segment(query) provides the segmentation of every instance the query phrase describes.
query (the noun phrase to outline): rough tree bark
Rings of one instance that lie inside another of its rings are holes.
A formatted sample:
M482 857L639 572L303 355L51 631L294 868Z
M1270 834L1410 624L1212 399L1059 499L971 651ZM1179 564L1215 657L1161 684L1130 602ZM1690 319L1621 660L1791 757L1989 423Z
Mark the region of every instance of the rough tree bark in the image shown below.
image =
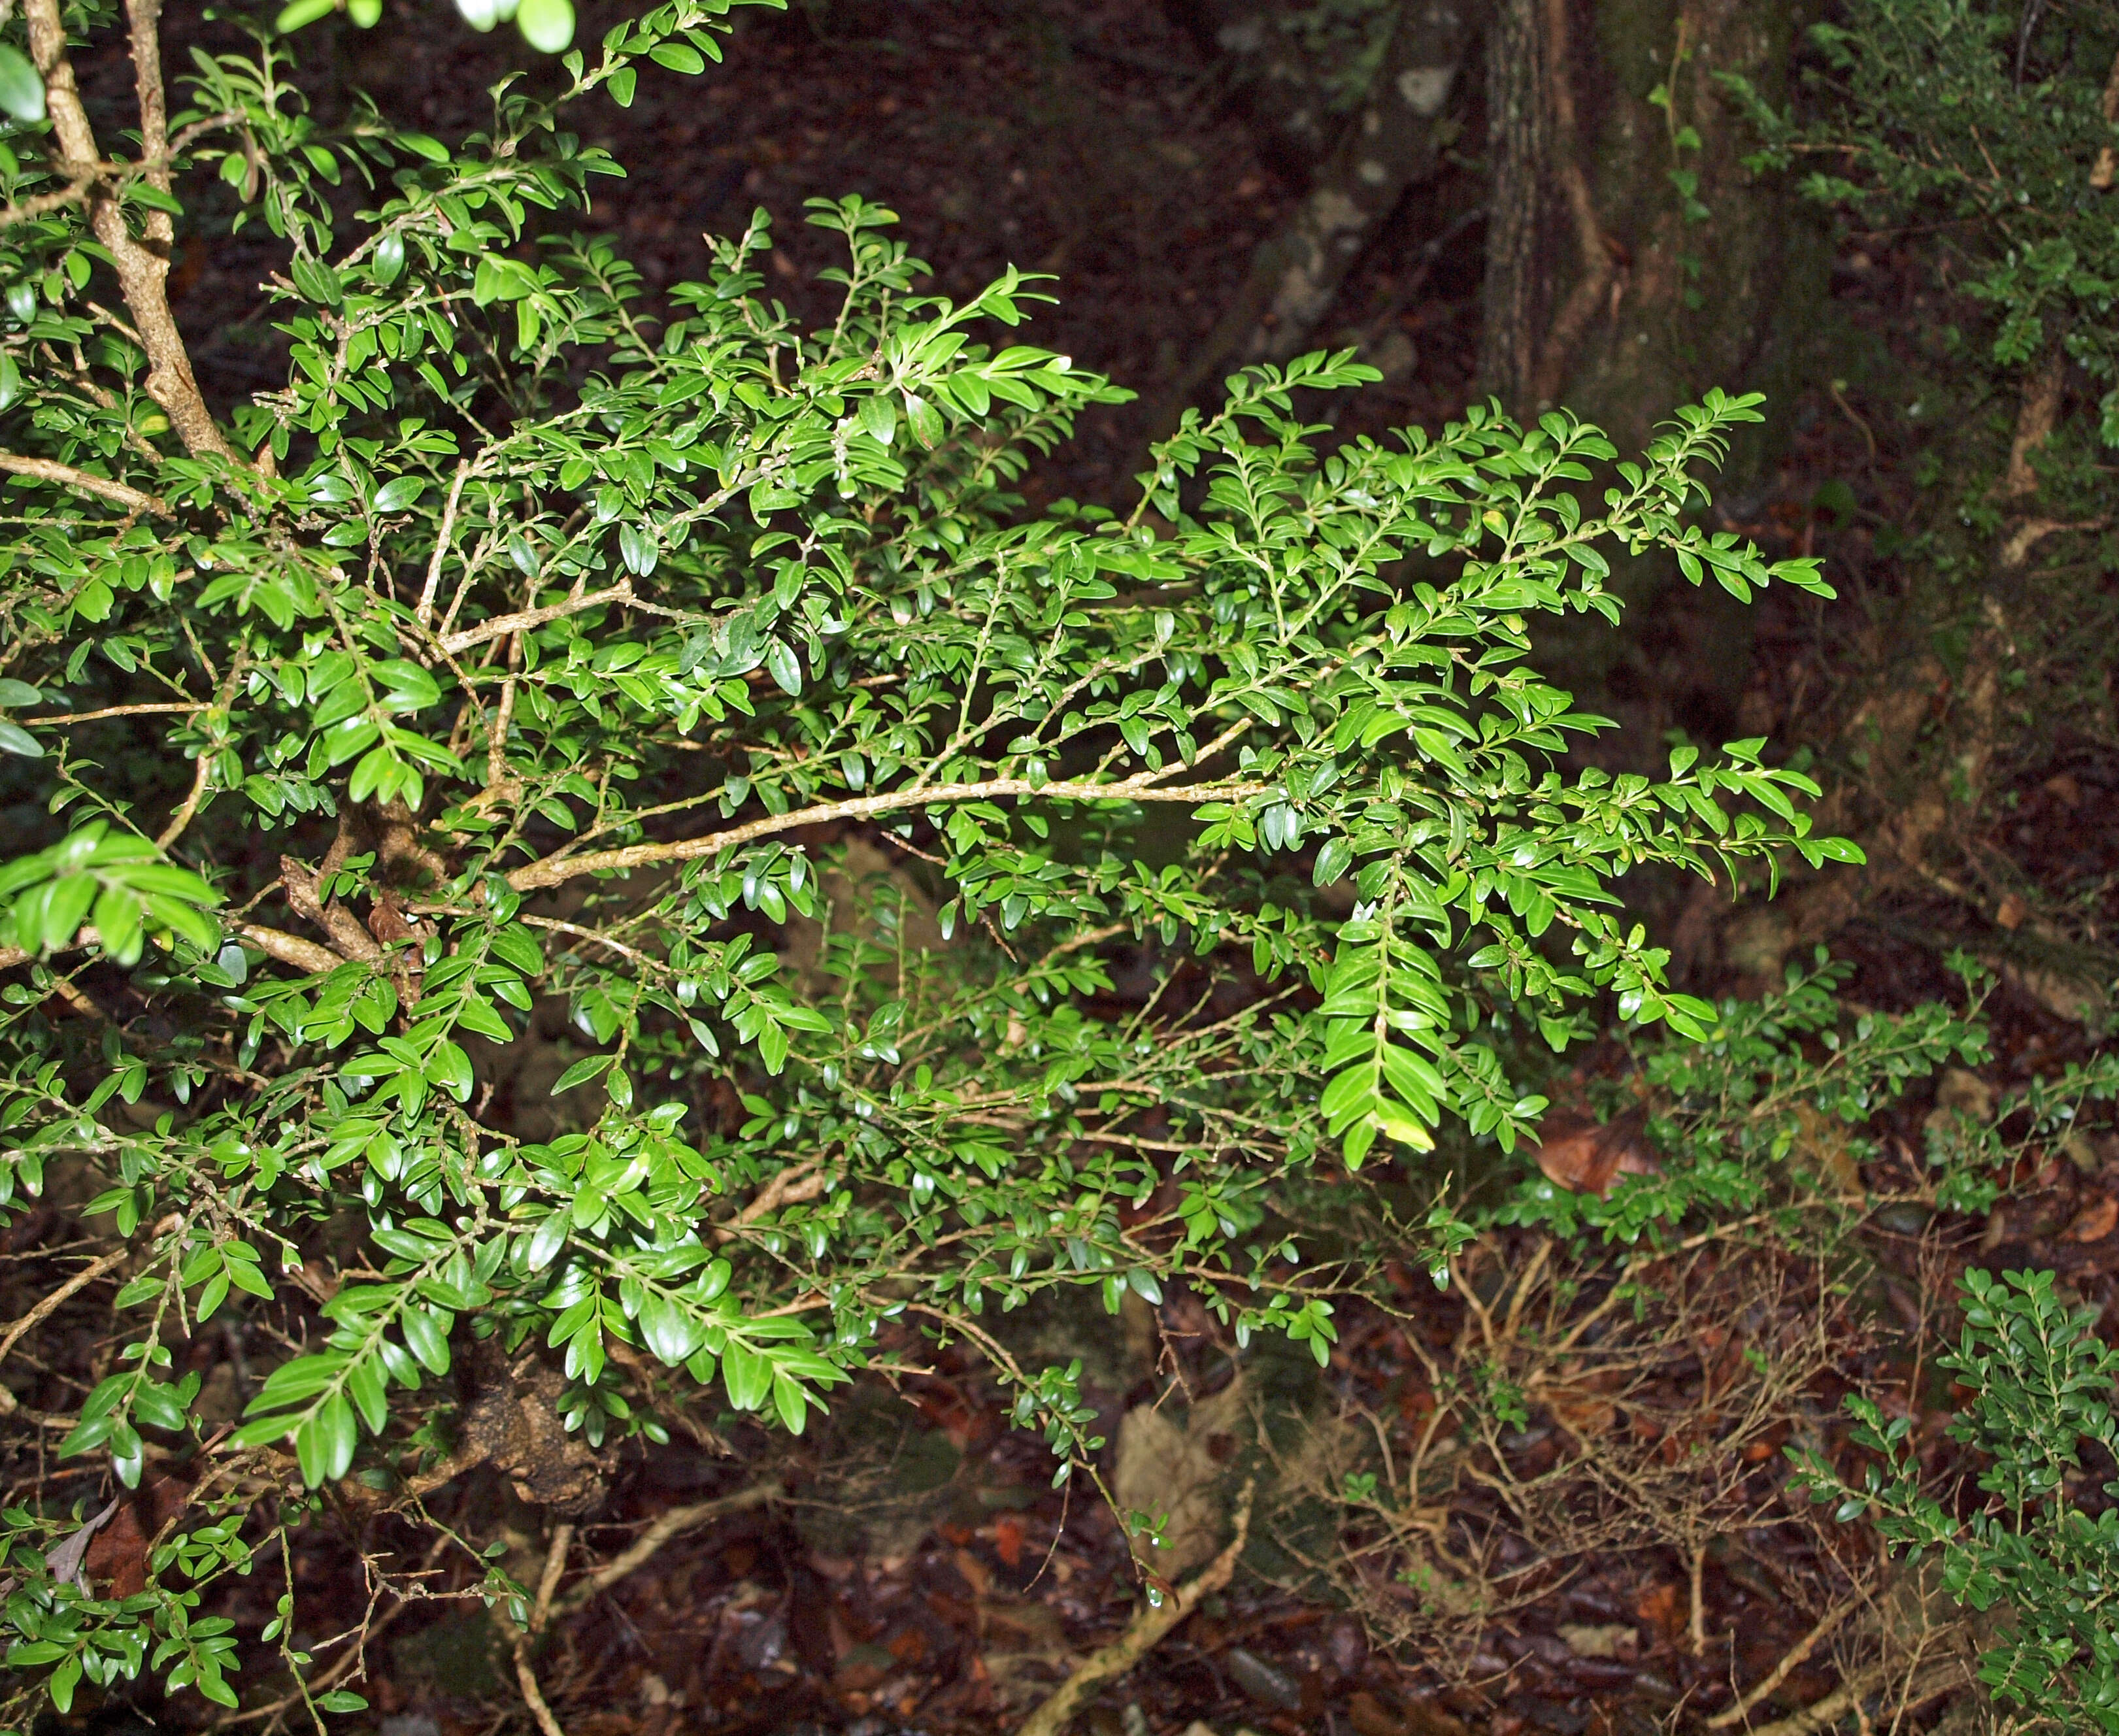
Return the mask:
M1491 58L1489 152L1494 176L1482 384L1514 409L1532 411L1559 402L1608 429L1623 449L1646 440L1657 419L1712 386L1765 391L1783 409L1807 311L1822 290L1824 253L1815 224L1804 220L1783 184L1753 177L1741 164L1750 141L1714 81L1718 72L1744 73L1770 101L1782 101L1798 0L1503 0Z
M1551 176L1549 47L1543 0L1500 0L1489 30L1486 63L1487 153L1491 169L1481 341L1477 373L1481 389L1519 415L1529 411L1546 295L1546 193Z
M110 258L150 367L146 389L166 414L192 457L211 455L242 462L220 433L196 384L187 349L169 308L165 285L169 267L170 220L164 212L149 211L143 239L133 236L111 184L116 175L105 168L74 77L58 0L28 0L25 8L32 59L44 84L51 123L64 157L86 179L93 230ZM169 146L158 38L159 0L132 0L128 8L146 179L165 191L169 184Z

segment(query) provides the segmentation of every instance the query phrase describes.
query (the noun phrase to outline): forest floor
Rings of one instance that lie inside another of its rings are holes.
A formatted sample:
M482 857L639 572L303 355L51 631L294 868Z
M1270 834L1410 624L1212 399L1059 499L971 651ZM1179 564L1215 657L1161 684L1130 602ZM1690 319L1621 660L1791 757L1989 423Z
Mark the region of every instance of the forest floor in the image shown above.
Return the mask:
M1616 1307L1610 1274L1577 1288L1559 1250L1525 1232L1471 1251L1445 1293L1415 1269L1342 1308L1328 1366L1233 1343L1191 1302L1008 1323L1025 1354L1083 1358L1115 1486L1160 1488L1172 1517L1160 1562L1173 1582L1209 1553L1246 1477L1259 1488L1243 1570L1084 1715L1097 1736L1326 1733L1330 1736L1589 1735L1702 1726L1795 1656L1752 1715L1757 1728L1833 1692L1862 1623L1947 1625L1787 1484L1786 1443L1834 1446L1839 1399L1855 1388L1891 1392L1930 1451L1964 1395L1933 1368L1945 1303L1965 1265L2047 1266L2119 1319L2119 1141L2100 1135L2028 1161L2021 1191L1987 1221L1889 1212L1815 1258L1740 1236L1678 1250L1630 1273L1656 1306ZM903 0L746 21L726 68L699 80L645 79L632 109L598 103L583 127L629 169L598 187L594 211L657 288L704 272L702 234L773 214L775 293L817 311L828 239L800 224L802 199L857 191L891 207L942 292L962 297L1012 262L1056 279L1029 337L1136 389L1141 403L1094 413L1036 482L1032 497L1123 498L1152 402L1210 326L1299 191L1261 157L1213 67L1145 0ZM610 1502L561 1543L568 1573L611 1559L672 1507L735 1497L545 1631L533 1664L567 1736L1006 1730L1136 1613L1140 1581L1118 1519L1094 1489L1050 1487L1051 1461L960 1346L901 1345L926 1372L846 1399L803 1441L709 1427L683 1447L625 1450ZM1880 415L1824 382L1795 409L1787 453L1727 513L1773 555L1820 553L1847 600L1831 610L1769 598L1752 617L1750 680L1734 689L1693 630L1710 606L1683 598L1631 639L1610 696L1638 742L1679 724L1703 735L1779 733L1834 703L1866 655L1865 595L1895 583L1873 532L1911 494ZM294 1555L309 1645L325 1659L365 1621L358 1683L387 1736L481 1736L525 1715L467 1552L429 1562L428 1599L378 1599L336 1539L350 1527L372 1562L406 1573L398 1520L338 1507ZM1469 173L1404 210L1350 281L1326 338L1362 345L1389 375L1341 413L1342 434L1441 423L1464 406L1478 332L1478 230L1425 263L1421 246L1465 199ZM2119 877L2118 764L2086 750L2028 783L1988 846L2026 880L2067 892ZM417 59L391 58L425 16L396 31L340 32L323 77L370 89L392 114L443 136L475 129L508 44L435 29ZM206 391L222 402L272 378L273 332L225 313L248 302L267 248L240 236L188 251L177 279ZM1950 993L1929 908L1903 897L1846 931L1857 999L1885 1011ZM2043 1075L2087 1052L2083 1027L2013 988L1993 1002L1997 1063L1945 1084L1943 1108ZM1834 317L1886 352L1918 281L1886 247L1849 247L1834 276ZM499 1483L471 1479L432 1502L462 1535L508 1538L517 1576L536 1585L554 1534ZM1904 1099L1850 1190L1914 1189L1930 1095ZM1528 1400L1511 1424L1437 1450L1466 1392L1505 1376ZM109 1527L90 1563L118 1572L151 1530L151 1514ZM1697 944L1693 981L1703 992L1749 986ZM1779 1346L1770 1378L1745 1351ZM248 1594L266 1616L276 1573Z

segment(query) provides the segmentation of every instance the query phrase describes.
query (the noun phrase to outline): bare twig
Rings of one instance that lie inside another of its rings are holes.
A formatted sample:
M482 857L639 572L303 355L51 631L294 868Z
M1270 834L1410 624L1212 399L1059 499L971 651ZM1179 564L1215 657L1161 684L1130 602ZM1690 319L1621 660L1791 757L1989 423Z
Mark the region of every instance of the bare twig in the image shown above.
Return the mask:
M165 518L173 515L165 500L120 482L52 461L0 451L0 471L58 485L101 498L134 513L145 513Z
M130 1246L114 1251L90 1263L34 1306L0 1336L0 1359L4 1359L18 1341L76 1293L123 1263L133 1251ZM159 1236L175 1229L182 1220L174 1214L155 1224L150 1236Z
M1110 783L1060 782L1034 784L1027 779L1002 778L963 784L919 786L774 815L695 838L638 845L569 857L551 857L515 870L508 876L508 885L517 891L550 888L586 874L701 859L754 839L832 820L869 817L934 805L967 802L1004 796L1034 796L1052 800L1160 801L1196 803L1239 800L1270 787L1263 782L1221 782L1170 787L1155 787L1149 779L1189 768L1180 766Z
M145 178L149 184L166 196L173 190L165 95L160 50L159 28L162 0L127 0L129 45L133 64ZM169 211L151 206L146 210L143 225L147 240L166 250L174 240L174 221Z
M151 703L115 707L86 713L64 714L22 719L23 722L39 726L77 724L121 717L164 714L194 713L210 709L212 702L186 702Z
M345 961L337 954L314 943L261 925L245 923L234 926L232 933L257 945L269 956L313 974L332 969ZM90 949L102 945L99 931L91 926L84 926L67 947L58 950ZM0 969L10 968L28 962L35 954L20 948L0 947Z
M463 488L471 471L468 462L459 463L447 496L443 519L416 610L416 617L423 628L431 620L434 603L443 563L451 543Z
M2102 518L2081 521L2061 521L2033 517L2024 521L2011 531L1999 550L1998 563L2004 570L2013 570L2027 565L2032 549L2046 538L2056 533L2104 530L2109 521Z
M2006 498L2020 499L2037 493L2040 484L2031 458L2046 446L2057 422L2066 378L2068 357L2062 345L2056 341L2024 385L2001 492Z
M632 601L632 584L628 578L605 590L570 596L562 602L495 618L441 639L443 649L452 656L481 643L517 632L526 631L603 604ZM423 597L423 607L429 600Z
M529 1641L527 1635L518 1635L513 1647L513 1661L518 1687L543 1736L565 1736L565 1733L544 1698L528 1655Z
M549 1620L558 1583L564 1571L567 1556L576 1529L571 1523L563 1523L554 1527L530 1621L529 1633L533 1636L541 1634Z
M1019 1728L1016 1736L1061 1736L1082 1702L1101 1683L1126 1673L1164 1637L1189 1615L1204 1597L1226 1586L1248 1539L1255 1484L1247 1480L1238 1499L1231 1542L1199 1574L1158 1605L1143 1608L1120 1638L1086 1658L1062 1684Z
M572 1613L645 1565L673 1538L718 1518L769 1503L777 1497L777 1491L769 1484L757 1484L716 1499L670 1510L655 1520L625 1551L570 1589L553 1604L553 1613L561 1616Z
M209 788L212 768L217 754L209 743L202 746L197 760L194 777L188 793L155 841L158 847L166 850L179 838L194 817Z
M1774 1669L1733 1706L1705 1720L1706 1729L1723 1729L1746 1719L1755 1706L1773 1695L1785 1680L1862 1601L1858 1597L1849 1597L1828 1611L1815 1626L1782 1658Z
M713 1232L712 1239L719 1246L735 1239L736 1231L781 1206L812 1200L824 1191L828 1177L819 1167L821 1160L813 1159L793 1165L776 1175L741 1211Z
M1811 1733L1830 1728L1895 1673L1895 1665L1886 1663L1874 1665L1846 1681L1841 1687L1795 1714L1751 1730L1748 1736L1811 1736ZM1910 1710L1968 1680L1964 1665L1953 1661L1937 1667L1909 1683L1900 1699L1901 1710Z
M255 944L270 957L312 974L331 971L346 961L322 945L275 929L253 924L242 924L234 931L239 936Z
M92 169L77 169L66 177L66 183L60 188L0 208L0 232L84 200L97 177Z

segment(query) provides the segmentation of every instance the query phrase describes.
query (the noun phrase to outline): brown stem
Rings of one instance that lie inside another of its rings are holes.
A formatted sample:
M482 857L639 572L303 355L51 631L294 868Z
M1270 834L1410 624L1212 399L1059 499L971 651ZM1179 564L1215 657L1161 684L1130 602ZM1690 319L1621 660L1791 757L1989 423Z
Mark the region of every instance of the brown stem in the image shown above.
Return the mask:
M1751 1730L1749 1736L1805 1736L1832 1727L1870 1694L1885 1684L1897 1671L1890 1664L1879 1664L1848 1679L1842 1687L1802 1710ZM1944 1664L1909 1683L1899 1699L1899 1711L1907 1712L1968 1679L1965 1666L1954 1662Z
M76 170L65 175L66 184L57 190L30 197L18 203L0 207L0 232L80 202L85 198L97 177L94 170Z
M2046 445L2057 421L2068 360L2063 346L2056 341L2024 386L2001 492L2008 498L2020 499L2037 493L2039 484L2030 458Z
M571 596L562 602L489 620L464 631L449 635L440 641L444 651L452 656L481 643L517 632L526 631L605 603L630 601L633 595L628 578L605 590Z
M231 931L256 945L270 957L313 974L332 970L345 961L337 954L320 945L283 931L254 924L238 924ZM35 954L20 948L0 947L0 969L12 968L28 962ZM64 950L91 948L101 945L98 931L92 926L83 926Z
M4 1359L17 1342L73 1295L124 1262L132 1251L128 1247L119 1249L90 1263L36 1304L0 1335L0 1359ZM179 1220L171 1217L155 1225L153 1233L162 1233L175 1228Z
M470 467L468 462L458 465L447 499L443 517L417 607L415 615L423 627L430 620L443 563L452 540L455 522Z
M165 92L160 60L159 35L161 0L127 0L127 12L146 177L150 185L165 195L171 192L172 180L168 139ZM147 239L166 251L174 240L173 219L167 211L149 208L143 223Z
M1264 782L1213 783L1166 788L1150 787L1143 776L1115 783L1053 782L1037 786L1023 778L1000 778L971 783L919 787L792 811L689 839L633 846L571 857L549 858L515 870L508 876L508 885L517 891L549 889L583 875L707 857L762 837L837 820L864 818L933 805L973 801L1005 796L1036 796L1052 800L1198 802L1238 800L1270 787Z
M1783 1657L1774 1669L1736 1704L1707 1720L1704 1727L1710 1731L1723 1729L1746 1719L1755 1706L1772 1696L1786 1679L1861 1602L1858 1598L1848 1598L1830 1609L1804 1637Z
M77 724L120 717L158 714L195 713L211 708L211 702L174 702L168 703L151 703L109 708L88 713L63 714L26 719L26 722L42 726Z
M576 1529L571 1523L562 1523L554 1528L531 1618L529 1632L532 1636L542 1633L552 1615L554 1594L565 1567L566 1559Z
M749 1204L725 1224L715 1229L712 1238L718 1246L735 1240L737 1231L783 1205L805 1203L823 1193L829 1178L819 1167L821 1160L814 1159L794 1165L776 1175Z
M202 749L197 761L194 778L187 796L155 842L158 847L165 850L186 830L207 792L215 756L210 746Z
M644 1566L673 1538L720 1517L763 1505L777 1498L777 1492L769 1485L759 1484L714 1499L668 1511L657 1518L625 1551L570 1589L551 1606L554 1614L568 1615Z
M0 471L59 485L104 499L137 513L146 513L165 518L173 516L169 504L160 498L119 482L52 461L0 452Z
M193 377L187 349L169 305L165 290L169 260L131 235L122 207L106 187L90 190L90 224L97 239L109 255L150 365L146 390L166 414L192 456L212 455L240 462L213 420ZM96 164L101 159L68 55L58 0L25 0L32 59L44 83L49 114L63 155L81 164ZM159 57L154 59L159 112Z

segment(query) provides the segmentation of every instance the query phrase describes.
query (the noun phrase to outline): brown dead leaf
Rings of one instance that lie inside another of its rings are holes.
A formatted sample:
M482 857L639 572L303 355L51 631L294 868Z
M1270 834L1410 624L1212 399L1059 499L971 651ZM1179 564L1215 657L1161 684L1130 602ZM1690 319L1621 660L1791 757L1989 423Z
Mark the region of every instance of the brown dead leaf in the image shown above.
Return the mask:
M982 1599L990 1594L993 1582L990 1571L979 1557L967 1550L960 1548L955 1552L954 1563L958 1572L976 1597Z
M1994 919L1997 925L2005 930L2012 931L2022 926L2029 914L2028 907L2023 900L2013 892L2001 899Z
M2086 1244L2103 1240L2119 1225L2119 1200L2108 1195L2100 1195L2082 1209L2062 1233L2062 1239Z
M1023 1552L1024 1535L1023 1520L1019 1514L1008 1513L997 1517L994 1525L996 1553L1004 1566L1013 1570L1020 1565Z
M2083 796L2080 782L2072 773L2061 773L2046 780L2041 787L2070 809L2076 809L2081 805Z
M1807 1103L1799 1104L1796 1112L1800 1128L1800 1149L1822 1176L1843 1194L1859 1191L1862 1183L1859 1168L1849 1148L1849 1131L1845 1122L1821 1113Z
M1577 1657L1631 1661L1639 1653L1639 1636L1635 1627L1629 1623L1592 1625L1564 1625L1556 1629L1559 1637Z
M109 1522L87 1543L83 1565L90 1579L107 1583L103 1594L117 1599L132 1596L144 1590L146 1583L148 1536L133 1503L123 1504Z
M1676 1636L1683 1620L1681 1612L1679 1589L1675 1584L1665 1582L1651 1585L1642 1592L1634 1606L1639 1620L1669 1639Z
M1185 1411L1171 1406L1138 1405L1122 1419L1118 1433L1112 1486L1120 1511L1144 1512L1161 1517L1162 1547L1143 1549L1144 1558L1153 1572L1171 1579L1212 1557L1219 1546L1226 1478L1217 1446L1222 1445L1242 1420L1247 1395L1240 1376L1226 1388Z
M1563 1112L1548 1114L1540 1129L1537 1158L1542 1172L1556 1185L1572 1192L1587 1192L1604 1198L1621 1176L1660 1174L1660 1168L1644 1135L1646 1111L1636 1108L1601 1125L1588 1117Z
M1387 1709L1375 1696L1366 1691L1354 1693L1347 1706L1348 1720L1360 1736L1412 1736L1412 1725L1407 1720Z

